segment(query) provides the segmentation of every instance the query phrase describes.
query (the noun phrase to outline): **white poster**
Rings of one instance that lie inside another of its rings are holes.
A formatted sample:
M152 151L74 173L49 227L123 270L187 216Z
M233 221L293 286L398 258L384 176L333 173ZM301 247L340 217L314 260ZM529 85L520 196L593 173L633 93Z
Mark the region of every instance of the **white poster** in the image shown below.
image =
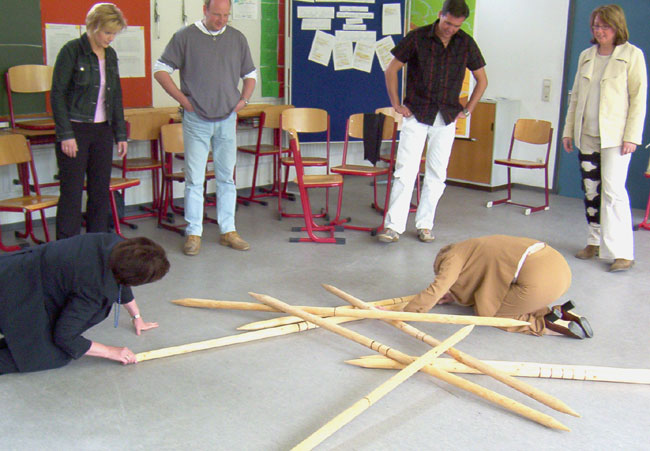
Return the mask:
M333 35L317 30L315 33L308 59L310 61L327 66L328 66L334 44L335 38Z
M259 0L232 0L232 15L233 19L238 20L258 20L258 8Z
M145 65L144 61L145 53L145 49L144 26L129 25L126 29L119 33L111 45L117 53L118 57L119 70L121 78L134 78L145 77Z
M54 66L58 54L60 50L68 41L79 38L81 36L80 25L58 24L45 23L46 64L49 66Z

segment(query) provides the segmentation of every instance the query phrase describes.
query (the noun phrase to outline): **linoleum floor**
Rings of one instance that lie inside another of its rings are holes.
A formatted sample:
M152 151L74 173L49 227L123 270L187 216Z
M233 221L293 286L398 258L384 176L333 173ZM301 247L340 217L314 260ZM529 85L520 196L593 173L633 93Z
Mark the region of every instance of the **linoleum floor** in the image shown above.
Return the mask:
M267 294L295 305L337 306L345 303L320 287L325 282L367 301L418 293L433 280L432 261L442 245L467 238L492 234L527 236L546 241L564 255L572 269L573 284L561 301L572 299L591 323L596 336L585 341L553 336L537 337L508 333L490 327L478 327L456 348L482 359L650 369L650 231L635 231L636 266L626 273L606 273L607 261L580 261L572 255L585 245L585 225L581 200L552 195L550 211L525 216L520 208L509 206L485 208L485 203L502 195L449 186L439 204L433 244L418 242L411 213L407 231L396 244L380 244L368 233L348 230L337 235L347 237L346 245L290 243L291 227L301 225L301 219L277 219L276 204L240 206L236 218L239 233L252 244L249 252L239 252L219 245L217 225L205 225L201 254L193 258L182 255L182 236L156 227L154 219L137 220L138 230L124 229L127 236L148 235L166 248L172 267L162 281L133 289L145 320L160 322L160 327L136 337L125 314L116 330L109 319L85 333L86 337L106 344L127 346L137 353L242 333L235 329L244 323L279 316L263 312L185 308L169 301L188 297L253 302L248 291ZM98 450L288 450L393 375L391 370L357 368L343 362L374 352L325 330L318 329L125 366L107 360L84 357L59 370L0 376L0 450ZM462 376L551 416L570 428L571 432L554 431L422 373L415 375L325 441L318 450L601 450L606 449L647 450L650 445L650 385L525 378L529 383L563 400L583 416L576 418L555 411L487 377L478 375ZM374 319L347 323L348 328L414 356L425 353L427 346ZM369 208L371 191L366 181L346 180L343 214L352 216L356 223L377 224L381 218ZM422 323L416 326L442 341L461 326ZM435 313L471 314L460 306L436 306ZM514 195L536 201L540 193L517 189ZM286 202L287 209L298 210L299 202ZM635 224L641 221L643 211L634 210Z

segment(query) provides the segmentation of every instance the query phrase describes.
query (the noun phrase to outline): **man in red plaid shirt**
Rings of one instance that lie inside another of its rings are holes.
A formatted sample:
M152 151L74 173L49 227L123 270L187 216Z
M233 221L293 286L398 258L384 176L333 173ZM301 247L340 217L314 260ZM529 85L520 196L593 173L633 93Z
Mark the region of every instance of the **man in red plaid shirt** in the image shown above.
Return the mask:
M455 134L455 120L469 116L487 87L487 77L484 70L485 62L477 45L471 36L459 29L470 12L464 0L446 0L436 22L411 31L392 51L394 57L385 71L387 90L393 108L403 116L403 121L393 183L384 231L377 236L381 242L395 242L405 230L413 187L418 174L425 141L427 146L425 178L415 220L419 241L428 242L435 240L432 232L436 207L445 187L447 167ZM466 69L471 71L476 81L476 85L465 108L458 102ZM398 92L398 72L408 63L406 96L402 105Z

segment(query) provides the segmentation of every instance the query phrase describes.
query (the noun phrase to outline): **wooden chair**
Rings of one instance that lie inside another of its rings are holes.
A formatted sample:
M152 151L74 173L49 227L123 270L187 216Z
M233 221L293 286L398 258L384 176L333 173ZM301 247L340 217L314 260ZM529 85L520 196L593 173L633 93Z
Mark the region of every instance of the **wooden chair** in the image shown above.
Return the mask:
M126 221L142 218L157 216L157 212L160 202L159 196L160 190L160 174L162 166L159 154L159 145L158 140L160 133L160 129L162 125L168 124L172 121L169 113L151 112L143 112L127 116L127 128L130 141L150 141L150 157L130 157L127 155L118 160L113 160L112 166L122 170L122 178L127 178L128 172L137 172L148 171L151 173L152 185L152 207L143 207L146 212L123 217L123 224L127 224L132 228L138 228L134 224L130 224Z
M299 133L319 133L326 132L326 157L305 157L302 159L303 167L324 167L329 175L330 146L330 116L326 110L315 108L292 108L282 112L280 120L281 125L281 129L287 131L291 129ZM283 211L281 201L283 197L293 199L287 192L288 179L290 167L295 165L292 154L288 156L280 159L280 166L278 172L278 177L281 177L281 167L285 166L284 182L277 182L282 186L278 200L278 210L280 214L279 219L283 217L302 217L302 214L297 214L287 213ZM326 204L319 214L314 215L314 217L327 217L328 211L329 189L326 192Z
M185 175L182 170L178 171L174 171L174 161L180 161L175 157L183 154L184 150L183 134L182 123L166 124L161 127L160 140L160 145L162 152L162 179L160 201L160 207L158 211L158 227L174 231L184 236L184 226L177 226L171 225L174 221L174 213L184 215L184 208L175 206L173 194L173 182L185 183ZM215 175L213 170L206 171L205 180L214 179ZM216 223L216 220L204 216L204 221Z
M342 164L331 168L332 173L339 174L346 176L371 177L373 181L373 199L372 208L382 213L382 223L377 227L359 226L348 224L351 218L347 218L338 222L348 229L366 231L370 231L372 235L383 229L387 208L383 208L388 204L390 197L391 182L395 155L397 128L397 122L390 116L384 116L384 120L382 134L382 141L386 140L390 141L390 153L388 156L389 165L386 167L378 167L374 165L369 165L347 164L348 157L350 138L357 139L364 139L364 114L353 114L347 120L343 151ZM377 176L387 176L387 183L385 197L383 207L379 205L377 197Z
M278 196L280 192L278 178L279 160L283 154L287 153L289 149L282 146L280 123L280 117L283 111L295 107L292 105L273 105L265 108L260 114L259 119L257 142L253 145L238 146L237 150L244 153L254 155L254 161L252 181L249 196L237 196L237 201L246 205L251 202L267 205L267 202L259 199L269 197ZM269 189L259 189L260 192L256 192L257 177L260 159L264 157L273 157L273 186ZM272 143L263 143L264 130L272 132Z
M343 227L335 225L339 220L340 210L342 198L343 184L343 177L339 174L311 175L305 175L303 159L301 153L299 139L296 130L290 129L288 131L290 138L290 149L295 166L296 176L295 181L298 185L305 227L298 227L292 228L292 231L306 231L309 237L294 238L290 238L290 242L307 242L326 243L345 244L345 238L335 237L334 234L337 231L342 231ZM309 196L309 190L320 188L328 189L338 187L337 215L332 224L324 225L317 225L314 221L315 215L312 214ZM325 232L329 235L325 237L316 235L316 232Z
M375 113L381 113L385 115L393 117L397 124L397 130L401 132L403 118L402 114L396 112L393 107L384 107L375 109ZM416 202L411 204L409 208L409 212L416 212L418 207L421 195L421 180L419 176L416 179ZM419 174L422 175L425 171L427 142L425 142L420 165ZM390 154L383 154L380 158L385 162L390 163ZM393 158L396 158L397 153L396 152ZM394 167L394 161L392 163Z
M20 65L9 68L5 75L7 96L9 107L10 123L12 128L21 128L29 130L52 130L55 128L53 119L46 119L16 122L13 93L29 94L36 93L45 93L51 91L53 67L44 65ZM44 142L35 142L32 138L32 144L37 144L55 142L52 136L40 138Z
M648 202L646 208L645 215L643 221L639 224L638 224L637 228L641 228L646 230L650 230L650 224L649 220L650 212L650 195L649 193ZM650 179L650 160L648 166L648 167L644 175L645 177Z
M549 209L548 165L553 132L551 122L532 119L518 119L514 126L507 159L495 159L494 164L502 165L507 167L507 197L496 201L488 201L485 207L490 208L495 205L503 204L507 204L525 207L524 214L529 215L533 212ZM538 206L534 206L511 201L512 193L511 172L512 168L544 171L545 195L545 204ZM516 142L532 144L540 156L537 160L525 160L513 158L513 150ZM545 156L541 157L543 149L545 148Z
M35 237L33 228L32 213L36 211L40 212L45 241L49 241L49 232L44 210L57 205L58 201L58 196L41 195L36 171L29 144L24 136L16 134L0 135L0 166L17 164L18 175L22 185L23 197L0 200L0 211L7 212L16 212L23 213L25 218L25 232L15 232L17 238L25 238L29 237L36 243L43 243ZM0 235L0 249L7 252L18 250L28 245L26 244L7 246L3 245ZM36 193L30 194L30 171Z

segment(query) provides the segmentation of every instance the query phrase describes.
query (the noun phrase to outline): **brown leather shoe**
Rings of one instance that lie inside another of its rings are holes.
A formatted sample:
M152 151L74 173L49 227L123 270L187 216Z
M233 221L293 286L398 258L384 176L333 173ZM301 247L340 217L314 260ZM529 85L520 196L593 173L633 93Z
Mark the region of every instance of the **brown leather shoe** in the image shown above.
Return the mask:
M194 235L189 235L184 245L183 250L183 254L190 256L194 256L199 254L201 243L201 237Z
M232 231L225 234L220 234L220 244L222 245L231 247L236 250L244 251L250 248L250 244L243 240L236 231Z
M586 247L575 254L575 258L586 260L591 259L599 254L599 246L595 245L587 245Z
M629 270L634 264L634 260L620 259L615 259L609 269L609 272L617 272Z
M553 308L550 313L546 314L544 318L546 328L557 333L573 338L580 339L584 339L586 336L584 331L576 321L568 321L561 319L560 312Z

